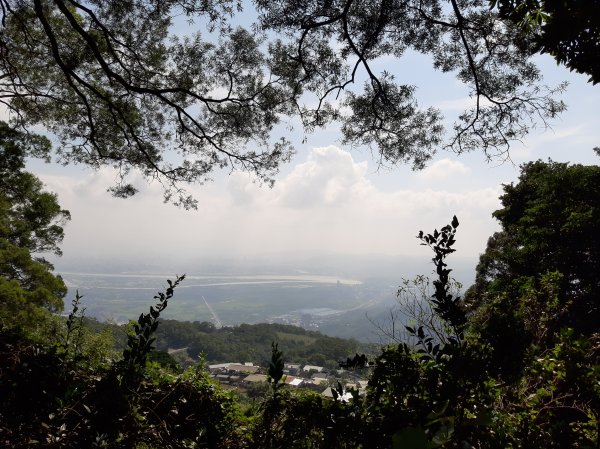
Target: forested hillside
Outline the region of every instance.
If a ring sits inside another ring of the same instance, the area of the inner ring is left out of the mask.
[[[239,326],[216,329],[212,323],[202,322],[193,323],[162,319],[156,333],[156,345],[159,350],[186,348],[188,355],[197,360],[200,355],[209,363],[252,361],[266,367],[271,356],[271,343],[275,341],[279,342],[279,347],[285,354],[289,362],[325,366],[337,369],[339,360],[345,360],[348,355],[365,352],[367,348],[361,347],[357,341],[330,337],[314,331],[307,331],[299,327],[279,324],[257,324],[253,325],[243,324]]]

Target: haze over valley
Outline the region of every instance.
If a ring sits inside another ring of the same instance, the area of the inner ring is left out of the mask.
[[[287,261],[228,261],[224,260],[201,264],[196,262],[202,271],[188,270],[185,281],[179,285],[163,316],[167,319],[212,322],[217,327],[268,322],[297,325],[310,330],[316,330],[329,335],[356,339],[366,342],[379,342],[381,337],[376,325],[389,318],[389,311],[396,306],[396,290],[402,278],[411,278],[418,274],[430,274],[432,266],[426,253],[422,259],[406,257],[375,257],[357,258],[336,256],[322,257],[318,259]],[[69,289],[67,303],[73,299],[77,290],[82,296],[87,315],[103,321],[127,322],[148,309],[156,292],[163,290],[167,279],[173,279],[175,275],[154,265],[144,272],[126,270],[126,264],[108,265],[105,261],[78,267],[64,267],[60,271]],[[455,276],[467,286],[473,261],[457,258]]]

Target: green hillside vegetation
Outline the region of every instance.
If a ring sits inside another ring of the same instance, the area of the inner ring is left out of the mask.
[[[366,345],[359,345],[357,341],[326,336],[318,332],[308,331],[296,326],[277,324],[243,324],[238,326],[216,329],[212,323],[202,322],[184,322],[172,320],[161,320],[156,333],[156,345],[159,350],[186,348],[189,355],[197,360],[200,355],[209,363],[242,362],[251,361],[266,367],[271,354],[271,342],[278,341],[281,350],[286,354],[286,359],[291,362],[324,366],[337,369],[339,360],[345,360],[349,354],[374,350]]]

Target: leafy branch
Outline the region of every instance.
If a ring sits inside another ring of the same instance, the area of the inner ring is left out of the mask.
[[[74,356],[78,355],[80,351],[80,347],[83,334],[83,321],[86,308],[84,306],[80,311],[81,300],[84,296],[79,294],[79,291],[76,291],[76,295],[72,302],[72,309],[68,316],[66,323],[66,334],[62,345],[66,355],[69,356],[70,348],[73,347]]]
[[[141,314],[137,321],[133,326],[133,332],[128,335],[127,347],[123,352],[123,362],[126,367],[130,369],[137,370],[144,367],[146,363],[148,355],[154,348],[153,344],[155,340],[154,334],[158,326],[160,313],[166,309],[168,302],[174,295],[174,290],[180,282],[184,280],[185,275],[177,276],[176,281],[167,280],[168,286],[165,292],[160,292],[153,297],[158,301],[156,305],[150,307],[149,313],[145,314]]]
[[[431,298],[432,309],[452,331],[453,335],[449,336],[447,343],[442,346],[438,343],[436,344],[434,337],[426,334],[422,326],[415,328],[406,325],[407,331],[417,338],[417,345],[422,347],[418,352],[433,358],[438,358],[451,352],[451,348],[461,346],[464,338],[464,327],[467,321],[466,315],[462,305],[461,296],[454,296],[451,292],[452,283],[450,276],[452,269],[447,268],[446,257],[454,252],[455,236],[459,223],[455,215],[450,223],[439,230],[435,229],[430,235],[420,231],[418,237],[422,245],[429,246],[434,252],[433,261],[436,267],[437,278],[432,282],[435,290]]]

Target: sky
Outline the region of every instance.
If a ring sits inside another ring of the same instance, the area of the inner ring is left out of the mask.
[[[335,126],[313,133],[304,144],[301,135],[295,136],[297,153],[290,163],[282,167],[273,188],[258,185],[248,174],[238,172],[218,174],[212,183],[188,188],[198,201],[198,210],[187,211],[162,202],[161,186],[137,179],[140,194],[128,199],[115,199],[105,190],[113,184],[116,175],[107,169],[100,170],[30,161],[28,168],[43,180],[48,190],[57,193],[60,204],[71,212],[72,220],[66,225],[62,259],[54,261],[58,270],[85,258],[109,261],[155,261],[157,266],[177,268],[200,259],[256,259],[273,257],[288,258],[337,254],[358,257],[369,255],[430,257],[415,238],[419,230],[429,231],[447,224],[455,214],[461,223],[457,237],[457,254],[472,261],[473,268],[489,236],[500,228],[490,214],[500,207],[501,185],[517,181],[520,163],[539,159],[594,164],[599,162],[591,148],[600,145],[600,86],[591,86],[584,77],[557,66],[550,57],[537,57],[549,86],[567,80],[571,84],[563,98],[569,109],[552,123],[552,129],[537,129],[510,150],[512,162],[487,162],[481,152],[462,155],[440,151],[424,171],[414,172],[408,167],[378,168],[377,159],[367,150],[353,150],[341,145],[339,129]],[[393,70],[399,80],[418,85],[418,97],[422,105],[438,107],[449,119],[458,114],[469,100],[463,87],[452,75],[435,73],[426,57],[410,55],[400,61],[381,61],[381,65]]]

